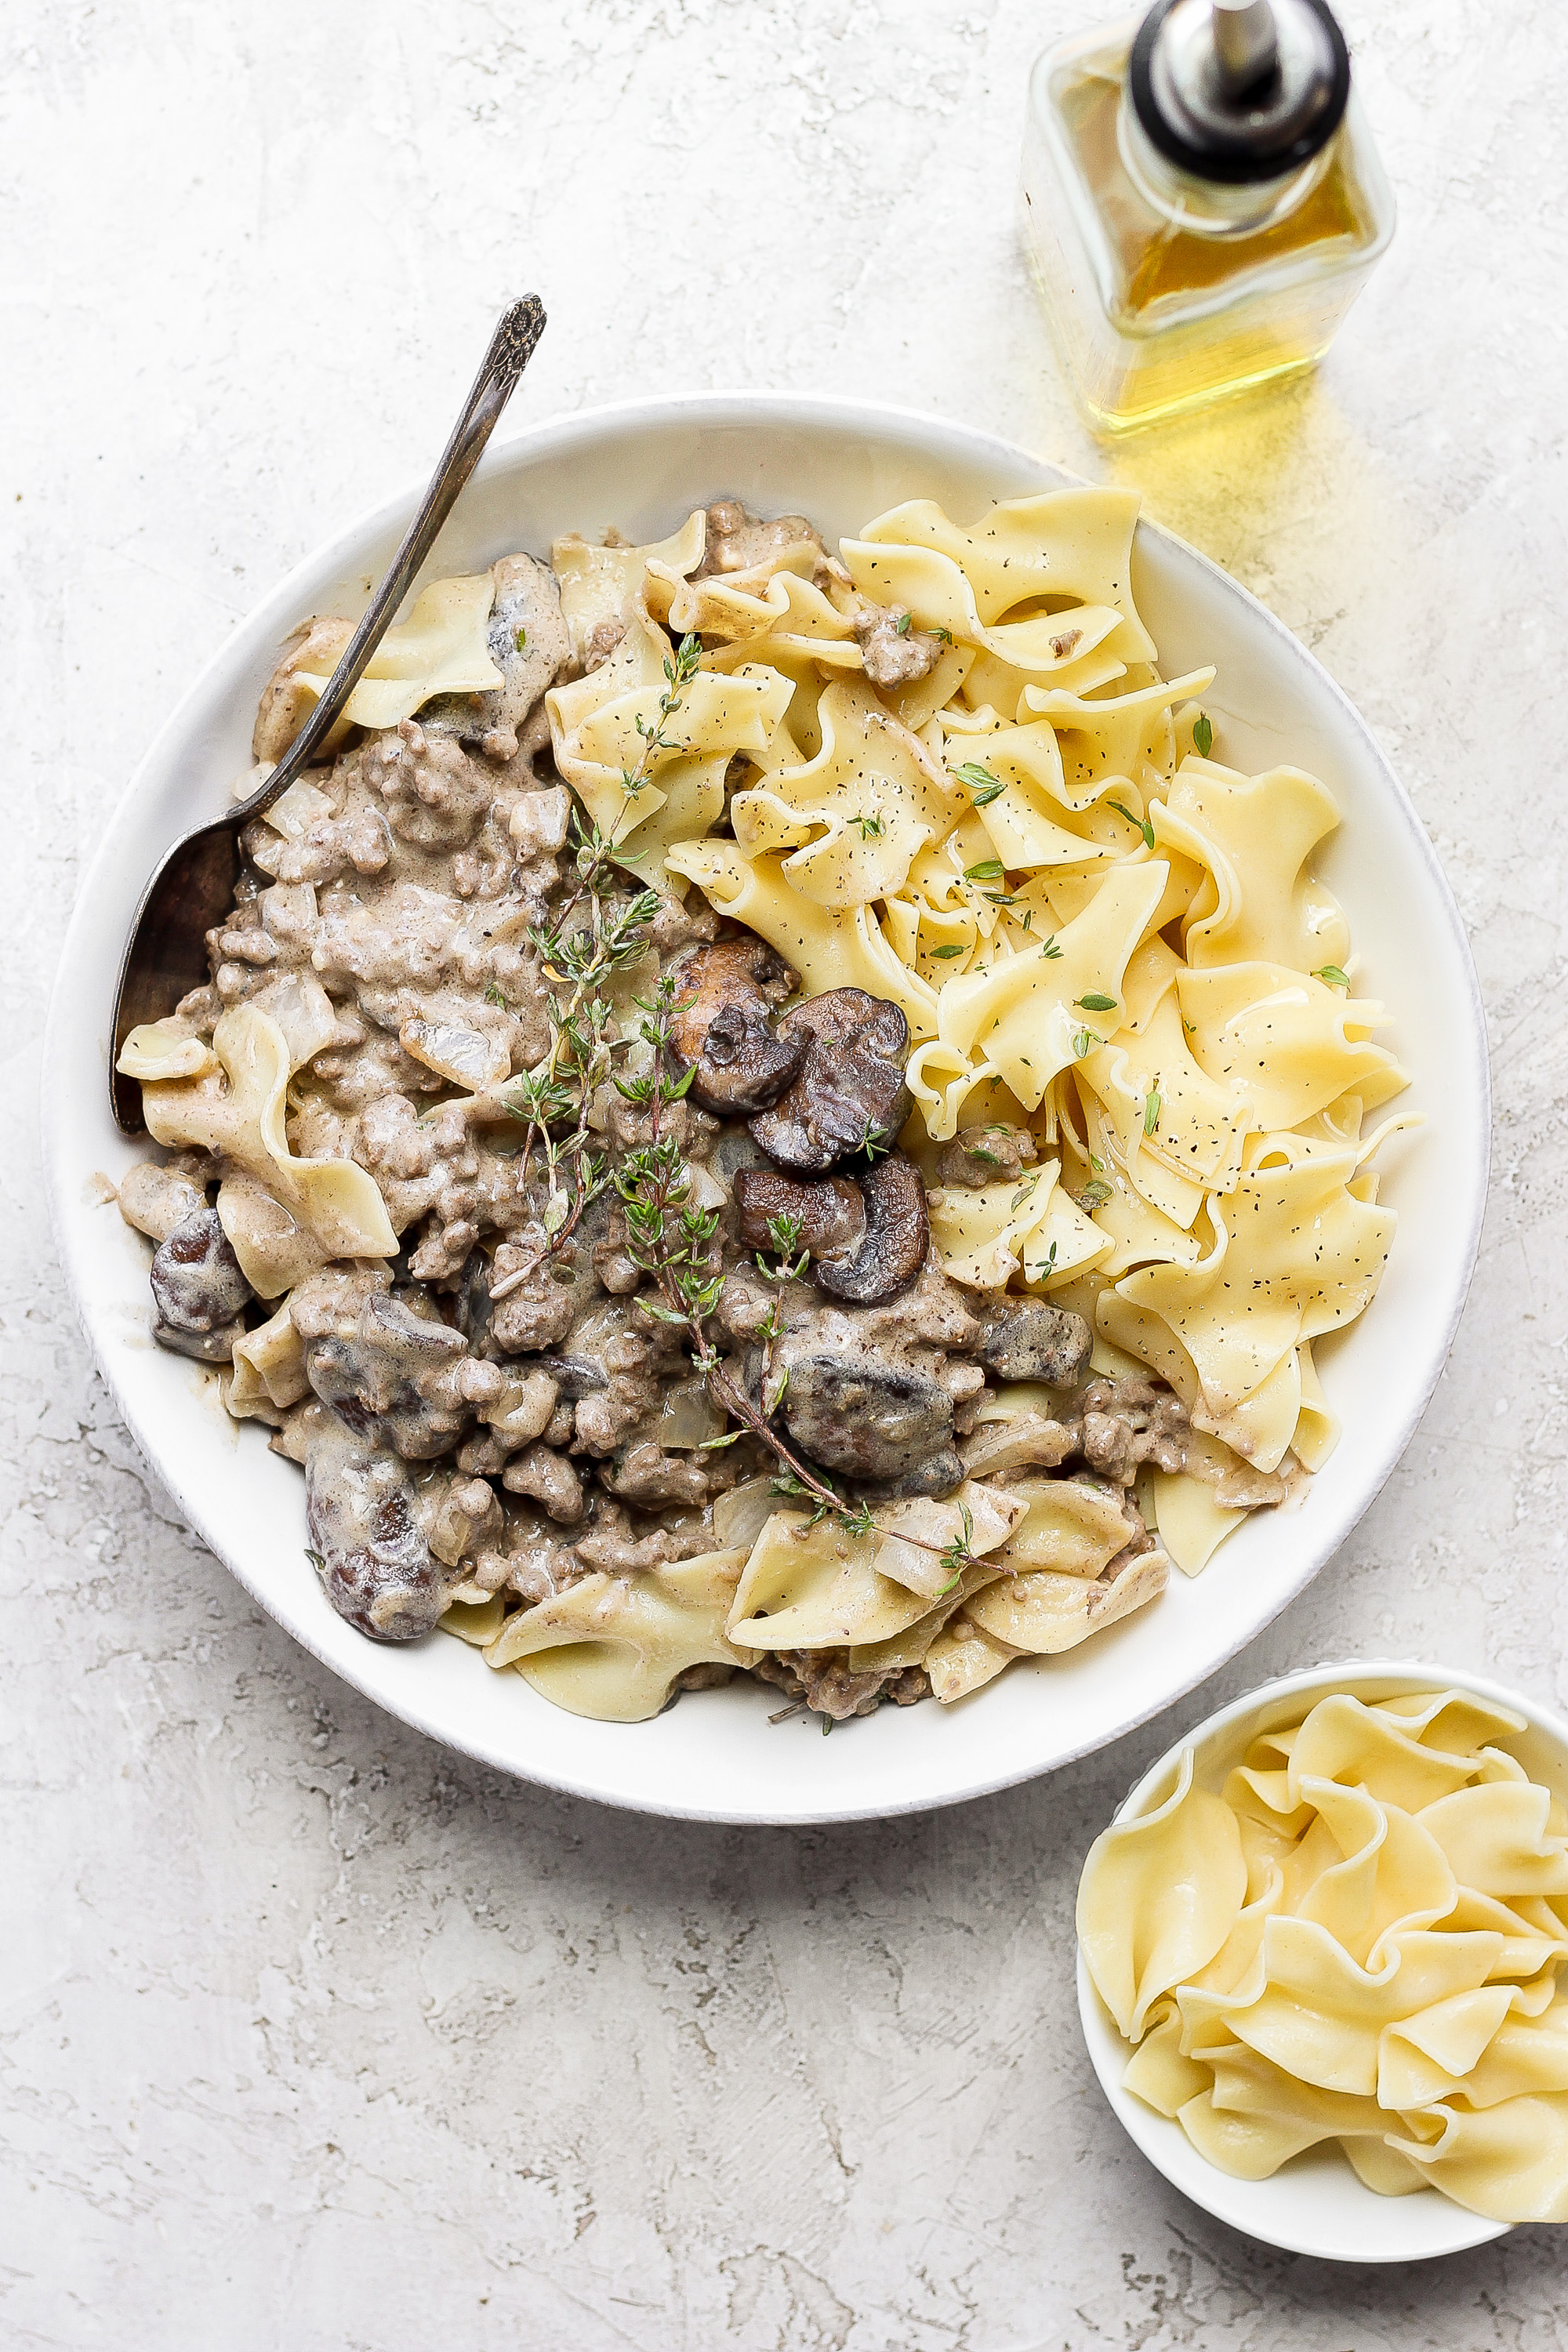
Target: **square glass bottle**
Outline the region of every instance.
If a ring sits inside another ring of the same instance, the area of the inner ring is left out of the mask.
[[[1393,233],[1395,204],[1351,85],[1349,53],[1325,0],[1158,0],[1151,11],[1064,42],[1037,59],[1030,79],[1022,186],[1026,241],[1049,321],[1073,388],[1097,431],[1126,431],[1308,366],[1322,355]]]

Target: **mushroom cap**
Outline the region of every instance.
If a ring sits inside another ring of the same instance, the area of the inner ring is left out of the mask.
[[[897,1296],[915,1279],[925,1262],[930,1244],[925,1190],[919,1170],[903,1153],[895,1151],[871,1167],[858,1181],[866,1218],[864,1239],[852,1256],[822,1261],[815,1270],[817,1286],[832,1297],[860,1305],[879,1305]]]
[[[1037,1299],[1008,1298],[988,1323],[979,1355],[988,1370],[1004,1381],[1034,1381],[1062,1389],[1074,1386],[1089,1362],[1093,1336],[1087,1320],[1076,1313]]]
[[[780,1411],[791,1439],[813,1460],[859,1483],[917,1479],[922,1491],[936,1491],[927,1482],[933,1471],[948,1490],[963,1476],[952,1444],[952,1400],[942,1385],[913,1367],[840,1350],[830,1353],[807,1348],[789,1355],[789,1381]]]
[[[777,1036],[770,1024],[771,1013],[795,990],[796,975],[766,942],[750,935],[702,945],[687,957],[674,973],[678,1006],[669,1028],[669,1054],[679,1068],[693,1070],[689,1095],[699,1107],[717,1116],[750,1116],[773,1103],[795,1077],[805,1057],[809,1040]]]
[[[763,1253],[775,1248],[769,1227],[781,1216],[796,1219],[799,1228],[798,1249],[804,1249],[815,1260],[850,1257],[859,1249],[867,1231],[867,1209],[860,1187],[850,1178],[826,1178],[807,1182],[794,1179],[771,1169],[742,1169],[734,1177],[733,1196],[740,1213],[739,1239],[742,1249]]]
[[[886,1144],[898,1135],[910,1113],[910,1099],[902,1074],[909,1036],[907,1020],[899,1006],[858,989],[845,987],[805,1001],[779,1021],[776,1033],[781,1043],[805,1035],[808,1046],[798,1076],[771,1108],[751,1120],[751,1134],[779,1166],[804,1174],[821,1174],[871,1145]]]
[[[203,1202],[177,1223],[157,1248],[152,1263],[150,1280],[160,1320],[169,1333],[202,1337],[229,1327],[254,1295],[219,1220],[217,1210]],[[179,1347],[182,1343],[169,1335],[163,1344]],[[181,1352],[200,1355],[200,1349],[182,1346]]]
[[[1024,1167],[1037,1160],[1036,1140],[1028,1130],[1000,1120],[963,1128],[944,1148],[937,1162],[937,1180],[941,1185],[980,1189],[989,1183],[1016,1181]]]

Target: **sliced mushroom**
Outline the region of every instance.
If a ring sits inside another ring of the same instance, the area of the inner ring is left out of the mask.
[[[878,1305],[894,1297],[913,1281],[927,1259],[929,1237],[925,1189],[918,1168],[897,1150],[871,1167],[858,1181],[865,1211],[865,1235],[852,1256],[824,1259],[816,1268],[816,1282],[828,1295],[860,1305]]]
[[[752,1137],[779,1166],[803,1174],[823,1173],[869,1146],[890,1144],[908,1118],[910,1100],[902,1073],[909,1035],[906,1018],[899,1006],[858,989],[845,987],[805,1001],[780,1020],[775,1033],[781,1045],[805,1034],[808,1045],[798,1076],[773,1106],[751,1120]]]
[[[790,1437],[812,1459],[858,1482],[875,1482],[900,1494],[946,1494],[961,1482],[963,1472],[953,1445],[952,1401],[944,1387],[914,1368],[868,1356],[796,1352],[787,1347],[779,1352],[790,1373],[780,1411]]]
[[[733,1181],[733,1196],[740,1212],[739,1239],[742,1249],[762,1253],[779,1249],[771,1230],[780,1219],[794,1219],[799,1236],[789,1254],[792,1257],[803,1250],[815,1261],[852,1259],[859,1250],[867,1231],[867,1207],[859,1185],[851,1179],[829,1178],[804,1182],[766,1168],[739,1170]]]
[[[396,1454],[347,1427],[336,1414],[324,1414],[312,1433],[306,1456],[307,1519],[323,1587],[333,1610],[363,1634],[384,1643],[416,1639],[435,1626],[446,1603],[445,1582],[420,1526],[414,1486]]]
[[[1002,1381],[1039,1381],[1057,1388],[1070,1388],[1078,1382],[1089,1360],[1092,1346],[1092,1332],[1082,1316],[1037,1300],[1009,1300],[1000,1312],[989,1319],[980,1350],[983,1363]]]
[[[416,1312],[408,1299],[375,1292],[362,1302],[355,1321],[305,1339],[306,1370],[314,1391],[343,1421],[373,1441],[378,1440],[406,1460],[435,1460],[467,1435],[476,1418],[460,1377],[469,1360],[464,1336],[429,1313]]]
[[[177,1223],[154,1253],[150,1275],[155,1307],[153,1336],[163,1347],[207,1362],[230,1361],[234,1342],[245,1335],[241,1311],[254,1295],[213,1207],[202,1202]]]
[[[1025,1166],[1034,1163],[1037,1156],[1035,1140],[1028,1131],[1000,1121],[963,1129],[944,1149],[937,1162],[937,1178],[940,1185],[980,1189],[991,1182],[1015,1181]]]
[[[166,1350],[176,1352],[201,1362],[212,1364],[232,1363],[235,1346],[247,1337],[247,1326],[241,1317],[204,1332],[192,1331],[171,1325],[155,1313],[153,1324],[153,1336],[156,1343]]]
[[[805,1035],[786,1039],[770,1027],[770,1013],[795,991],[796,976],[770,946],[753,936],[704,944],[689,956],[674,973],[678,1008],[670,1028],[670,1055],[680,1069],[692,1068],[691,1098],[700,1108],[719,1116],[748,1116],[776,1101],[800,1070],[810,1043]]]

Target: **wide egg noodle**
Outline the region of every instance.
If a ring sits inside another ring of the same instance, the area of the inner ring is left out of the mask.
[[[1066,790],[1080,803],[1122,780],[1141,792],[1163,790],[1173,762],[1173,734],[1169,713],[1173,703],[1199,694],[1215,679],[1215,670],[1209,666],[1173,681],[1161,681],[1116,696],[1085,698],[1052,686],[1027,686],[1023,698],[1025,709],[1047,721],[1057,736]]]
[[[976,1188],[939,1188],[927,1194],[931,1235],[949,1277],[972,1288],[1001,1290],[1021,1270],[1027,1287],[1064,1279],[1099,1262],[1108,1252],[1106,1238],[1058,1185],[1058,1163],[1050,1161],[1026,1171],[1019,1180]]]
[[[809,995],[854,985],[900,1004],[914,1038],[935,1034],[937,992],[901,962],[882,933],[872,908],[826,909],[790,888],[776,858],[746,859],[732,841],[713,839],[679,843],[666,855],[668,870],[696,882],[718,911],[746,926],[772,944],[800,975]]]
[[[944,987],[938,1001],[940,1042],[995,1071],[1026,1107],[1036,1108],[1057,1074],[1089,1047],[1094,1038],[1079,1000],[1093,994],[1119,1000],[1123,973],[1163,887],[1166,869],[1156,863],[1113,866],[1089,908],[1049,941]]]
[[[1238,1179],[1245,1134],[1258,1124],[1247,1099],[1206,1074],[1189,1050],[1182,1011],[1173,985],[1148,1013],[1139,1029],[1120,1029],[1082,1059],[1081,1081],[1097,1095],[1111,1125],[1121,1161],[1138,1189],[1155,1189],[1155,1181],[1142,1170],[1144,1160],[1159,1160],[1167,1173],[1201,1192],[1229,1192]]]
[[[1331,894],[1304,872],[1307,856],[1340,824],[1338,806],[1324,786],[1300,770],[1282,766],[1250,778],[1192,756],[1183,761],[1169,790],[1165,809],[1180,829],[1174,838],[1209,866],[1210,884],[1194,903],[1185,935],[1186,960],[1195,969],[1249,961],[1273,962],[1304,973],[1342,966],[1351,945],[1348,925]]]
[[[395,726],[439,694],[489,691],[505,684],[488,647],[488,625],[495,591],[492,576],[487,573],[432,583],[419,593],[406,619],[388,630],[345,705],[340,723],[380,730]],[[298,670],[292,679],[314,701],[330,683],[331,670],[320,675]],[[353,634],[353,624],[342,623],[342,646]]]
[[[1163,1319],[1193,1360],[1210,1412],[1226,1416],[1256,1393],[1299,1341],[1338,1328],[1362,1313],[1376,1288],[1393,1241],[1393,1216],[1354,1198],[1347,1188],[1355,1171],[1354,1155],[1292,1139],[1270,1139],[1226,1199],[1210,1198],[1209,1214],[1215,1234],[1213,1249],[1193,1265],[1164,1265],[1135,1270],[1118,1284],[1119,1295]]]
[[[1354,998],[1314,977],[1266,962],[1178,971],[1173,982],[1183,1028],[1191,1041],[1192,1058],[1215,1082],[1248,1099],[1256,1126],[1265,1130],[1295,1128],[1353,1091],[1370,1109],[1403,1089],[1409,1081],[1392,1054],[1370,1042],[1370,1032],[1388,1020],[1381,1003]]]
[[[1024,1653],[985,1632],[961,1611],[950,1619],[925,1651],[922,1661],[934,1696],[940,1704],[950,1705],[988,1684]]]
[[[768,768],[763,783],[736,793],[730,808],[737,844],[748,857],[785,850],[782,871],[795,890],[822,905],[842,908],[889,897],[902,888],[916,854],[928,843],[942,840],[966,811],[963,797],[933,762],[917,738],[888,713],[863,685],[835,681],[822,694],[818,706],[820,748],[814,759],[797,765]]]
[[[1568,2090],[1553,2095],[1523,2095],[1478,2114],[1457,2103],[1420,2111],[1410,2121],[1441,2124],[1436,2138],[1394,2138],[1390,2143],[1435,2187],[1470,2210],[1494,2219],[1520,2222],[1562,2222],[1568,2220]]]
[[[756,1538],[742,1575],[726,1629],[730,1640],[753,1650],[862,1646],[888,1642],[918,1623],[931,1609],[930,1591],[910,1590],[907,1539],[898,1534],[903,1520],[858,1535],[825,1517],[815,1521],[800,1511],[775,1513]],[[943,1543],[962,1542],[973,1555],[955,1588],[961,1601],[1000,1570],[982,1554],[995,1551],[1025,1507],[1000,1489],[972,1487],[966,1483],[937,1507],[948,1530]],[[895,1574],[883,1573],[879,1561],[885,1557]]]
[[[650,560],[683,579],[700,566],[706,548],[706,510],[696,509],[678,531],[664,541],[639,546],[591,544],[574,532],[552,541],[550,562],[560,587],[562,613],[568,625],[574,655],[582,662],[596,632],[620,625],[630,618]]]
[[[677,1677],[696,1665],[742,1666],[748,1662],[724,1637],[724,1624],[745,1555],[731,1549],[620,1576],[595,1571],[547,1600],[511,1616],[483,1653],[491,1668],[513,1668],[554,1705],[595,1719],[628,1723],[647,1720],[667,1704]]]
[[[1135,492],[1105,488],[1052,491],[999,503],[971,526],[954,525],[934,500],[910,500],[865,525],[859,544],[932,550],[962,573],[979,619],[988,626],[1023,603],[1044,598],[1066,600],[1074,605],[1110,607],[1122,619],[1120,649],[1131,661],[1153,661],[1157,650],[1136,614],[1131,593],[1131,557],[1140,503]],[[1069,612],[1065,626],[1078,618]]]
[[[303,1344],[294,1328],[287,1297],[268,1321],[250,1330],[233,1346],[232,1376],[225,1393],[225,1407],[235,1418],[275,1418],[289,1407],[304,1400],[310,1392]]]
[[[1141,2041],[1152,2004],[1205,1967],[1221,1950],[1246,1900],[1247,1874],[1235,1815],[1226,1804],[1197,1785],[1191,1749],[1183,1750],[1169,1793],[1146,1814],[1114,1823],[1094,1842],[1081,1875],[1076,1913],[1079,1939],[1095,1985],[1125,2040]]]
[[[267,1013],[247,1002],[223,1014],[214,1030],[213,1047],[222,1070],[143,1087],[143,1115],[153,1139],[171,1148],[204,1150],[217,1158],[226,1169],[217,1201],[219,1219],[252,1288],[263,1298],[274,1298],[331,1259],[384,1258],[395,1255],[397,1240],[374,1179],[350,1160],[298,1160],[289,1150],[285,1126],[286,1092],[293,1064],[283,1029]]]
[[[766,667],[747,667],[727,676],[700,669],[682,689],[678,709],[661,721],[658,705],[672,675],[673,649],[662,631],[646,619],[631,626],[610,658],[580,680],[549,690],[545,697],[556,763],[602,832],[622,847],[624,863],[657,874],[668,844],[705,832],[723,809],[725,774],[737,753],[756,757],[765,751],[795,691],[789,679]],[[643,776],[635,793],[627,789],[626,778]],[[649,751],[655,733],[664,740]]]
[[[1146,1605],[1167,1588],[1170,1563],[1163,1551],[1157,1548],[1122,1558],[1093,1580],[1052,1570],[1023,1570],[984,1589],[968,1601],[967,1612],[976,1624],[1019,1651],[1041,1656],[1063,1654]]]

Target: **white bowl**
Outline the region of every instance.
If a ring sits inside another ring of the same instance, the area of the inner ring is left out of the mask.
[[[268,1450],[263,1430],[227,1423],[209,1375],[149,1342],[145,1245],[100,1199],[95,1171],[117,1179],[136,1154],[110,1123],[105,1076],[112,982],[136,896],[160,853],[246,767],[255,700],[283,636],[308,613],[360,611],[413,506],[411,487],[297,568],[236,632],[163,728],[110,822],[79,895],[52,1005],[46,1055],[45,1147],[56,1231],[79,1314],[121,1414],[189,1520],[258,1601],[334,1671],[408,1722],[500,1769],[626,1807],[721,1821],[796,1822],[882,1815],[970,1798],[1047,1770],[1113,1740],[1194,1685],[1260,1631],[1344,1541],[1406,1446],[1446,1359],[1478,1248],[1487,1170],[1488,1080],[1479,994],[1457,909],[1423,829],[1367,728],[1315,660],[1278,621],[1215,566],[1152,525],[1140,526],[1134,557],[1135,593],[1170,673],[1213,659],[1219,754],[1243,769],[1289,759],[1322,775],[1347,819],[1322,871],[1349,910],[1368,990],[1390,1002],[1426,1126],[1386,1152],[1386,1194],[1402,1223],[1380,1297],[1344,1340],[1322,1351],[1327,1386],[1346,1433],[1300,1510],[1243,1526],[1202,1577],[1065,1658],[1020,1666],[957,1708],[883,1709],[825,1739],[799,1721],[769,1727],[770,1695],[748,1684],[689,1698],[642,1727],[605,1727],[563,1714],[447,1636],[405,1649],[374,1646],[332,1615],[306,1561],[302,1478]],[[1067,478],[1015,446],[936,419],[836,401],[733,394],[628,404],[537,426],[489,453],[466,492],[429,567],[437,576],[481,567],[516,546],[540,551],[568,528],[595,536],[613,524],[639,541],[668,532],[694,504],[728,491],[767,512],[805,510],[834,538],[911,495],[934,495],[960,518]]]
[[[1369,2263],[1416,2261],[1472,2248],[1504,2235],[1512,2225],[1477,2215],[1430,2188],[1399,2198],[1383,2197],[1363,2185],[1336,2147],[1308,2151],[1263,2182],[1235,2179],[1208,2163],[1174,2120],[1165,2117],[1124,2089],[1121,2077],[1131,2053],[1094,1987],[1080,1947],[1076,1963],[1079,2008],[1089,2054],[1107,2099],[1125,2130],[1149,2160],[1187,2198],[1237,2230],[1274,2246],[1323,2259]],[[1294,1718],[1330,1692],[1345,1691],[1366,1702],[1418,1692],[1455,1688],[1510,1708],[1526,1719],[1527,1730],[1508,1742],[1532,1779],[1568,1803],[1568,1722],[1529,1697],[1467,1670],[1406,1662],[1361,1661],[1308,1668],[1271,1681],[1212,1715],[1149,1769],[1113,1816],[1119,1821],[1145,1813],[1169,1794],[1182,1748],[1193,1745],[1199,1784],[1216,1790],[1257,1735]]]

